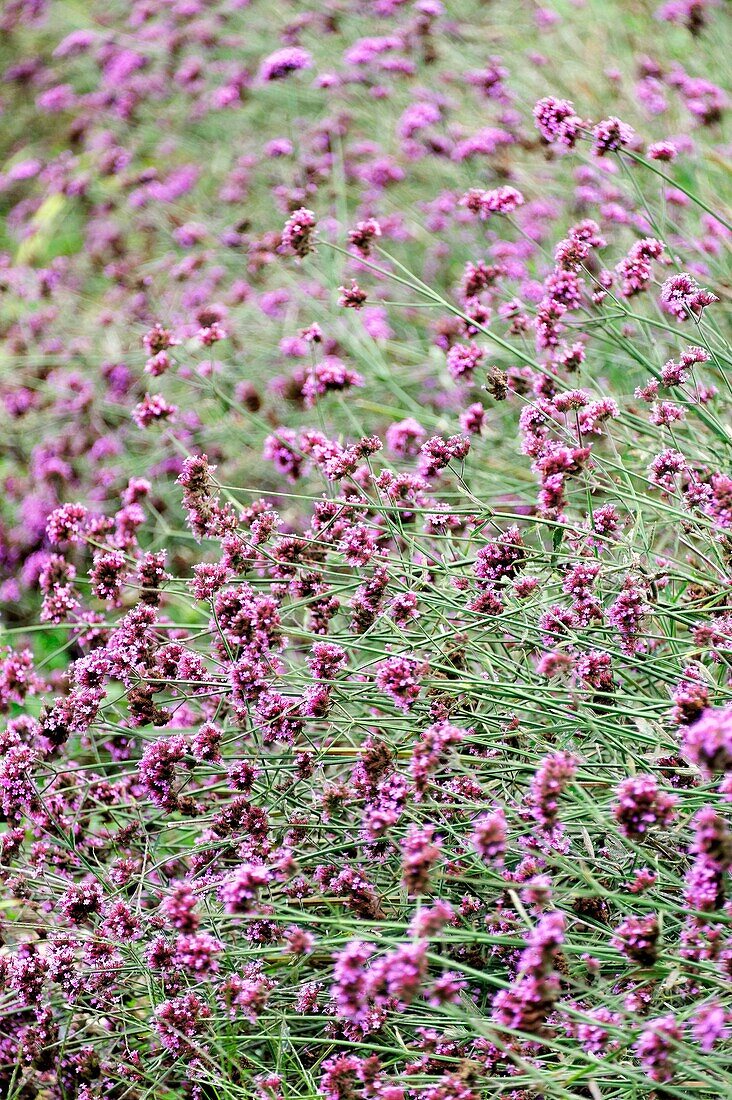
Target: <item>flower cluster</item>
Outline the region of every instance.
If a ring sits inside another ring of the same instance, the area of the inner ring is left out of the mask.
[[[729,366],[726,93],[708,77],[725,62],[722,5],[678,0],[632,14],[652,53],[632,54],[624,13],[587,6],[448,5],[437,2],[138,0],[99,8],[10,0],[0,13],[3,134],[0,143],[3,498],[0,507],[0,998],[0,1095],[19,1100],[201,1100],[215,1096],[261,1100],[459,1100],[661,1096],[729,1096],[732,952],[732,684],[730,402]],[[607,68],[596,72],[570,46],[601,35]]]

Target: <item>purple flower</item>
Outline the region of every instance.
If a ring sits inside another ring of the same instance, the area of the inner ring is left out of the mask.
[[[254,904],[262,887],[268,884],[271,878],[270,874],[265,866],[249,863],[244,863],[239,866],[231,876],[226,879],[218,889],[218,895],[227,913],[234,914],[246,913],[250,911]]]
[[[143,400],[133,410],[132,417],[137,426],[142,429],[148,428],[151,424],[161,421],[174,421],[178,408],[166,401],[162,394],[146,394]]]
[[[647,1076],[655,1082],[664,1083],[673,1079],[677,1049],[683,1038],[682,1032],[673,1013],[665,1016],[655,1018],[647,1023],[635,1044],[635,1051]]]
[[[270,82],[282,79],[295,72],[312,68],[313,63],[311,54],[302,48],[294,46],[287,46],[276,51],[269,55],[262,61],[259,71],[259,79],[264,82]]]
[[[177,1057],[184,1055],[195,1056],[199,1037],[202,1033],[204,1022],[212,1016],[211,1009],[197,993],[188,992],[158,1005],[155,1010],[154,1026],[164,1047]]]
[[[282,231],[282,247],[283,251],[296,255],[302,258],[314,251],[314,244],[316,225],[315,216],[311,210],[301,207],[290,215]]]
[[[395,656],[387,658],[377,666],[375,680],[379,689],[391,699],[395,706],[405,711],[410,711],[422,690],[421,681],[429,668],[423,660],[409,656]]]
[[[635,133],[629,125],[616,117],[611,117],[599,122],[592,130],[593,144],[591,151],[596,157],[601,157],[610,152],[616,151],[624,146],[632,143],[635,138]]]
[[[483,860],[487,863],[502,864],[506,847],[507,835],[507,825],[505,812],[498,806],[496,809],[479,817],[475,822],[471,840],[472,845]]]
[[[616,791],[617,800],[613,807],[614,816],[624,834],[632,840],[643,840],[651,829],[658,827],[663,828],[668,826],[674,818],[677,797],[659,789],[657,780],[654,776],[647,774],[630,777],[619,784]]]
[[[507,215],[512,213],[525,202],[523,194],[515,188],[509,185],[505,185],[490,191],[474,189],[464,194],[459,203],[484,220],[494,214]]]
[[[406,837],[402,844],[402,860],[403,880],[409,894],[413,896],[429,892],[430,871],[440,854],[442,844],[434,839],[434,826],[429,824],[422,827],[413,824],[409,829]]]
[[[481,364],[485,356],[485,352],[475,344],[466,345],[454,344],[447,353],[447,364],[448,370],[453,379],[470,381],[474,372]]]
[[[682,321],[690,314],[700,315],[705,307],[719,301],[718,297],[699,285],[694,276],[686,272],[682,272],[667,279],[662,285],[660,298],[662,303],[667,309]]]
[[[718,1041],[729,1037],[729,1030],[730,1014],[719,1001],[713,1000],[699,1006],[695,1009],[691,1022],[692,1035],[706,1054],[713,1050]]]
[[[690,761],[700,767],[710,776],[715,773],[732,771],[732,705],[720,708],[706,708],[699,718],[686,728],[682,744],[682,751]]]
[[[657,943],[659,936],[659,927],[657,918],[655,914],[650,914],[644,917],[629,916],[617,926],[610,944],[624,954],[627,958],[641,966],[651,966],[655,961],[657,954]]]
[[[542,138],[549,143],[556,143],[570,147],[574,145],[580,134],[584,122],[575,113],[573,104],[569,101],[550,96],[539,100],[533,110],[533,115]]]
[[[302,394],[307,405],[312,407],[316,403],[317,399],[327,393],[346,390],[352,387],[362,387],[365,383],[363,377],[356,371],[348,367],[336,356],[329,356],[314,365],[302,387]]]
[[[559,995],[559,978],[554,966],[564,939],[564,916],[558,912],[551,912],[542,917],[528,938],[526,947],[519,960],[517,978],[509,987],[500,991],[494,998],[492,1014],[497,1023],[508,1028],[534,1033],[541,1033],[547,1017]]]

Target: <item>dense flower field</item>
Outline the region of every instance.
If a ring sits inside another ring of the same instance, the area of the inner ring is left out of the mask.
[[[732,587],[732,346],[729,340],[732,145],[726,135],[732,20],[725,0],[551,0],[322,0],[309,6],[284,0],[6,0],[0,8],[0,613],[0,1096],[9,1100],[483,1100],[684,1100],[732,1093]]]

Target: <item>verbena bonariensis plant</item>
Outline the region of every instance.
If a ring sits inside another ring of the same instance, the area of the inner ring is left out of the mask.
[[[13,79],[38,83],[44,110],[67,111],[81,146],[13,217],[30,243],[54,195],[72,196],[86,162],[100,191],[84,230],[102,249],[38,271],[27,251],[7,266],[7,283],[21,302],[48,293],[56,314],[19,310],[6,336],[25,373],[6,388],[18,444],[10,489],[22,508],[29,480],[42,484],[30,510],[42,532],[9,518],[7,599],[38,582],[40,629],[12,628],[0,665],[3,918],[0,1085],[8,1098],[224,1097],[431,1100],[720,1096],[729,1091],[732,943],[727,883],[732,854],[728,807],[732,794],[730,392],[723,266],[730,220],[694,182],[685,138],[641,139],[641,120],[589,119],[562,94],[519,99],[500,60],[460,73],[501,122],[476,134],[429,79],[429,68],[460,34],[438,5],[376,5],[365,37],[344,40],[344,70],[314,77],[338,105],[352,83],[388,100],[391,83],[420,74],[430,88],[395,115],[401,157],[350,139],[348,119],[311,120],[289,182],[269,181],[283,209],[263,236],[170,212],[185,259],[157,251],[171,225],[134,224],[132,245],[115,236],[102,164],[137,209],[176,204],[192,179],[144,172],[139,148],[132,187],[124,148],[105,127],[119,114],[127,138],[144,131],[134,112],[190,88],[194,112],[292,94],[314,76],[317,37],[341,12],[311,13],[242,75],[226,54],[227,4],[190,31],[196,5],[134,5],[131,48],[95,28],[52,43],[60,62],[92,52],[103,78],[80,89],[27,60]],[[644,59],[639,97],[653,115],[673,87],[702,127],[718,127],[726,98],[716,86]],[[252,300],[277,321],[287,372],[266,389],[244,356],[265,331],[248,311]],[[62,309],[80,291],[103,298],[99,329],[74,348],[53,344],[74,322]],[[422,176],[420,220],[393,210],[391,185],[426,161],[445,176]],[[685,36],[725,22],[707,3],[665,5],[660,14]],[[33,416],[62,419],[54,445],[27,458],[22,436]],[[195,41],[223,81],[215,98],[204,66],[178,54]],[[5,19],[17,35],[44,6],[20,4]],[[128,326],[143,349],[134,369],[118,362]],[[231,186],[241,204],[255,160]],[[237,452],[261,445],[262,464]]]

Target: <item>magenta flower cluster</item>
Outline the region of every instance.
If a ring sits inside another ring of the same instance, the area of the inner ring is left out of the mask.
[[[0,513],[0,1095],[11,1100],[235,1100],[524,1100],[729,1095],[732,1010],[732,684],[729,259],[727,93],[710,78],[724,64],[725,10],[711,0],[677,0],[627,14],[608,6],[326,0],[318,5],[232,0],[141,0],[88,7],[10,0],[0,13],[0,146],[3,495]],[[648,52],[631,53],[628,19],[644,29]]]

